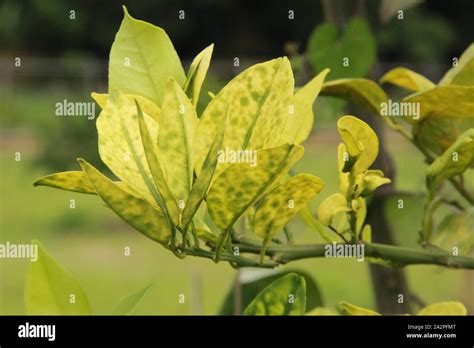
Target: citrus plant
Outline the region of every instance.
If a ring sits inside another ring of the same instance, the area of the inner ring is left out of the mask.
[[[124,8],[125,15],[110,52],[108,94],[91,94],[102,110],[97,120],[99,157],[118,179],[110,179],[84,159],[78,159],[81,170],[51,174],[40,179],[34,184],[82,193],[98,195],[107,206],[135,229],[181,258],[192,256],[227,262],[235,268],[248,266],[273,268],[294,260],[326,256],[327,244],[296,244],[287,232],[289,244],[275,238],[298,214],[333,247],[363,245],[367,259],[393,268],[414,264],[435,264],[447,267],[474,268],[474,258],[439,248],[410,249],[371,242],[372,228],[366,222],[367,198],[379,187],[390,182],[380,170],[371,169],[379,150],[378,137],[368,124],[356,117],[345,115],[336,122],[342,141],[337,150],[339,188],[319,205],[316,216],[310,211],[308,203],[324,189],[324,182],[312,173],[290,174],[290,170],[304,154],[302,143],[309,135],[313,126],[313,103],[320,92],[357,101],[380,114],[380,105],[389,98],[375,82],[363,79],[344,79],[323,83],[329,70],[325,69],[304,86],[295,90],[293,74],[287,57],[279,58],[252,66],[235,77],[215,95],[200,115],[196,109],[213,51],[212,44],[196,56],[186,74],[170,39],[163,29],[132,18]],[[392,128],[400,132],[421,149],[431,163],[427,174],[428,193],[421,240],[425,246],[430,242],[433,210],[438,202],[438,190],[443,180],[450,180],[471,206],[474,200],[458,177],[473,165],[472,146],[474,142],[472,128],[455,141],[433,135],[434,119],[441,119],[452,125],[458,117],[467,123],[473,120],[473,86],[454,85],[459,82],[471,81],[464,73],[472,77],[472,59],[461,58],[461,64],[438,86],[406,70],[393,71],[384,76],[383,81],[400,84],[418,92],[405,98],[423,103],[419,121],[404,117],[403,121],[412,126],[412,134],[392,118],[381,115]],[[295,275],[288,275],[271,285],[272,295],[260,294],[244,311],[248,314],[305,314],[304,283]],[[286,298],[290,288],[299,307],[287,307],[277,298]],[[456,152],[460,161],[450,161],[451,152]],[[246,226],[245,233],[234,226],[239,222]],[[261,304],[266,300],[279,302],[274,306]],[[463,213],[472,215],[472,210],[466,209]],[[272,288],[283,288],[279,293]]]

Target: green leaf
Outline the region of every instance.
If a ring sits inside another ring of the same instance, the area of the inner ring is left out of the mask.
[[[124,17],[110,52],[109,69],[109,92],[117,90],[124,94],[140,95],[148,99],[157,105],[161,105],[164,93],[165,85],[169,78],[174,78],[181,86],[185,80],[185,75],[179,58],[172,43],[164,30],[149,23],[132,18],[124,6]]]
[[[461,302],[453,301],[447,301],[445,302],[441,302],[432,304],[425,307],[418,312],[417,315],[466,315],[467,311],[465,307]]]
[[[286,144],[280,146],[257,151],[256,156],[257,161],[255,166],[245,163],[235,163],[231,165],[220,175],[215,180],[211,186],[207,198],[208,210],[213,220],[217,227],[224,231],[228,230],[242,214],[266,192],[271,185],[279,181],[303,154],[304,150],[303,146]]]
[[[380,314],[372,310],[361,307],[356,306],[346,302],[340,302],[340,304],[347,313],[352,316],[380,316]]]
[[[39,179],[34,182],[33,186],[47,186],[64,190],[81,193],[92,194],[96,194],[95,189],[84,172],[80,171],[70,171],[66,172],[63,172],[51,174]]]
[[[463,85],[470,86],[474,85],[474,43],[471,43],[469,47],[465,50],[457,62],[457,66],[453,66],[450,70],[449,69],[440,81],[438,85]]]
[[[194,156],[193,151],[193,147],[195,140],[195,134],[198,120],[195,110],[193,106],[184,92],[175,81],[171,79],[167,83],[161,109],[161,120],[159,125],[158,140],[158,151],[161,165],[163,170],[169,187],[175,198],[184,202],[188,199],[193,180]]]
[[[222,119],[222,115],[228,107],[227,123],[223,143],[223,149],[229,149],[234,151],[245,150],[257,150],[281,144],[281,135],[285,127],[288,118],[290,101],[293,96],[293,77],[289,61],[285,58],[279,58],[267,62],[255,65],[241,73],[231,81],[213,98],[204,111],[200,119],[198,126],[195,145],[196,155],[195,170],[198,175]],[[230,164],[226,163],[219,163],[216,171],[216,175],[220,174]]]
[[[52,258],[48,255],[46,251],[36,240],[32,242],[38,249],[38,260],[32,261],[27,275],[25,287],[25,305],[27,314],[32,315],[90,315],[91,311],[89,303],[86,295],[77,281]],[[73,298],[73,303],[70,302]]]
[[[432,243],[450,252],[458,251],[459,255],[469,255],[474,247],[474,234],[472,233],[474,230],[474,207],[471,206],[464,211],[459,213],[453,213],[445,216],[437,228],[435,235],[432,239]]]
[[[433,118],[453,118],[457,119],[464,118],[474,118],[474,86],[441,86],[426,91],[410,95],[404,98],[401,102],[419,103],[420,107],[420,113],[419,118],[415,119],[412,116],[403,118],[411,123],[415,123],[428,117]]]
[[[116,315],[128,315],[132,314],[141,303],[143,299],[149,292],[153,284],[149,284],[143,289],[124,298],[120,300],[113,312]]]
[[[244,315],[304,315],[306,307],[306,286],[304,278],[294,273],[291,273],[276,280],[269,285],[261,292],[257,296],[247,307],[244,311]]]
[[[284,142],[298,144],[302,143],[310,134],[313,127],[314,116],[313,113],[313,104],[320,91],[325,78],[329,71],[329,69],[325,69],[303,87],[294,95],[290,104],[290,110],[286,124],[286,127],[283,132],[282,139]]]
[[[253,219],[254,232],[259,236],[264,239],[262,250],[265,250],[266,245],[276,233],[280,231],[287,223],[297,215],[302,208],[304,208],[309,201],[319,194],[324,187],[324,182],[317,177],[310,174],[298,174],[285,182],[277,186],[270,192],[264,196],[257,206]]]
[[[372,241],[372,233],[371,226],[367,224],[363,227],[362,232],[362,238],[363,242],[367,243],[371,243]]]
[[[134,101],[118,93],[111,93],[104,108],[98,118],[96,124],[98,132],[99,152],[101,159],[120,180],[138,192],[140,196],[144,198],[149,202],[154,202],[158,205],[159,199],[158,194],[153,184],[153,180],[149,169],[147,163],[140,132],[137,117],[137,109]],[[158,124],[151,116],[145,115],[146,122],[152,138],[156,140],[158,132]]]
[[[359,174],[356,178],[356,195],[359,196],[359,195],[364,197],[371,194],[373,192],[379,187],[386,184],[391,183],[391,179],[384,177],[383,171],[377,170],[367,170],[366,172]]]
[[[171,229],[168,220],[162,212],[156,209],[146,201],[128,193],[106,177],[91,165],[82,159],[78,159],[78,161],[84,171],[88,176],[90,181],[101,198],[115,213],[134,228],[149,238],[167,246],[171,233]]]
[[[223,139],[227,121],[227,114],[228,110],[223,115],[223,119],[220,124],[219,129],[211,146],[202,167],[202,169],[193,186],[183,212],[182,219],[182,224],[186,229],[202,202],[205,198],[212,181],[218,161],[218,152],[222,147]]]
[[[429,189],[434,190],[442,181],[457,175],[461,174],[470,167],[474,165],[474,128],[472,128],[462,134],[443,154],[430,164],[427,171],[427,184]]]
[[[381,104],[387,102],[388,97],[379,85],[373,81],[366,79],[340,79],[324,83],[321,91],[321,95],[337,97],[356,103],[377,115],[380,114]]]
[[[389,71],[383,75],[380,79],[381,84],[385,83],[389,83],[411,91],[419,92],[423,91],[428,90],[437,86],[431,81],[425,77],[409,69],[402,67],[398,67]]]
[[[320,71],[326,68],[331,69],[330,79],[336,79],[344,77],[365,77],[374,64],[376,56],[376,43],[368,22],[361,18],[354,18],[349,21],[344,32],[341,36],[335,24],[327,23],[317,26],[309,38],[307,51],[309,61],[315,71]],[[345,58],[349,58],[348,65],[344,61]]]
[[[364,172],[371,166],[377,157],[379,144],[377,135],[375,133],[368,124],[353,116],[348,115],[340,118],[337,123],[338,130],[348,150],[350,156],[356,158],[355,162],[350,169],[353,174],[356,175]]]
[[[211,44],[198,54],[193,60],[189,69],[183,89],[187,94],[190,98],[195,109],[197,107],[201,88],[205,79],[210,63],[211,58],[213,52],[214,44]]]
[[[242,308],[246,308],[257,295],[261,292],[269,285],[276,280],[290,273],[295,274],[305,279],[306,289],[306,309],[307,311],[323,305],[322,294],[316,281],[309,273],[299,270],[287,270],[283,272],[266,271],[251,269],[242,269],[240,275],[239,280],[240,292],[241,296],[240,301]],[[230,315],[235,314],[234,310],[236,295],[235,293],[236,285],[234,282],[231,286],[220,308],[219,315]]]
[[[128,98],[132,104],[136,100],[140,104],[142,109],[144,113],[150,116],[155,122],[160,123],[160,108],[155,104],[151,101],[141,96],[137,95],[124,95],[124,97]],[[110,94],[101,94],[92,92],[91,96],[102,109],[104,109]]]
[[[328,226],[331,225],[333,219],[337,213],[349,211],[346,198],[343,194],[339,193],[334,193],[321,202],[318,208],[317,215],[318,213],[318,219],[324,224]]]
[[[138,114],[138,118],[139,130],[142,141],[146,159],[152,175],[152,179],[158,191],[155,195],[162,209],[170,219],[173,225],[175,226],[179,224],[179,209],[175,198],[168,185],[162,168],[160,163],[164,163],[159,158],[159,153],[157,150],[150,133],[149,129],[146,124],[144,116],[138,103],[136,101],[136,106]],[[152,183],[148,183],[149,186],[155,188]]]

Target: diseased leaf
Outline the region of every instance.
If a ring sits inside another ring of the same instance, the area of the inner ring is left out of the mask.
[[[357,159],[350,169],[353,174],[356,175],[366,171],[373,163],[377,157],[379,144],[377,135],[375,133],[368,124],[353,116],[348,115],[340,118],[337,123],[338,130],[350,154],[352,157],[351,148],[355,149],[357,147],[360,152],[357,156],[353,156]]]
[[[159,154],[157,150],[145,121],[144,116],[138,103],[136,105],[138,116],[139,129],[148,166],[152,175],[152,179],[153,183],[149,183],[150,186],[154,184],[158,192],[155,195],[160,206],[175,227],[179,224],[179,209],[176,200],[167,183],[163,170],[161,166],[162,160],[159,159]]]
[[[148,294],[153,284],[150,284],[143,289],[124,298],[120,300],[113,312],[116,315],[129,315],[133,313],[140,304],[145,296]]]
[[[340,302],[340,304],[347,313],[352,316],[380,316],[380,314],[372,310],[361,307],[356,306],[346,302]]]
[[[183,89],[185,91],[192,101],[193,106],[197,108],[200,92],[208,70],[213,51],[214,45],[215,44],[211,44],[198,54],[193,60],[189,69]]]
[[[442,302],[431,304],[425,307],[418,312],[417,315],[466,315],[467,311],[465,307],[461,302],[453,301],[445,301],[447,302]]]
[[[66,172],[63,172],[51,174],[39,179],[34,182],[33,186],[47,186],[64,190],[81,193],[92,194],[96,194],[95,190],[93,186],[88,179],[84,172],[80,171],[70,171]]]
[[[346,198],[343,194],[339,193],[334,193],[321,202],[318,208],[318,219],[324,224],[328,226],[331,225],[333,219],[337,213],[342,212],[349,211]]]
[[[368,22],[364,19],[358,17],[350,20],[345,29],[344,33],[340,33],[336,25],[331,23],[324,23],[316,27],[312,33],[308,41],[308,58],[313,68],[313,70],[317,72],[327,68],[331,69],[330,79],[337,79],[343,77],[364,77],[369,72],[375,61],[376,49],[376,43]],[[350,64],[343,64],[346,62]]]
[[[212,181],[218,161],[218,152],[222,147],[223,139],[227,121],[227,114],[228,110],[227,108],[222,120],[217,133],[203,164],[201,171],[194,184],[190,193],[183,212],[182,219],[183,228],[186,228],[206,196]]]
[[[202,165],[220,124],[224,112],[228,107],[227,123],[223,143],[223,150],[228,149],[233,151],[246,150],[257,150],[282,144],[280,140],[288,118],[290,101],[293,95],[293,77],[289,61],[285,58],[279,58],[267,62],[255,65],[241,73],[231,81],[213,98],[204,111],[198,125],[195,146],[196,152],[195,171],[199,175]],[[219,163],[216,171],[216,175],[220,174],[230,164],[226,163]]]
[[[107,205],[120,217],[134,228],[149,238],[158,242],[166,246],[169,240],[171,233],[171,229],[168,220],[162,212],[154,208],[146,201],[128,193],[115,184],[83,159],[79,159],[78,161],[84,171],[88,176],[90,181],[98,194]]]
[[[380,114],[381,104],[387,102],[388,97],[379,85],[373,81],[366,79],[355,79],[339,79],[324,83],[320,94],[322,95],[338,97],[345,99],[360,105],[365,108],[371,111],[376,115]]]
[[[120,94],[116,93],[111,93],[105,106],[98,118],[96,124],[98,132],[99,153],[102,160],[119,179],[139,193],[140,196],[151,202],[159,202],[159,196],[153,184],[153,180],[147,164],[137,118],[137,110],[135,102]],[[152,139],[156,139],[158,131],[158,124],[148,115],[144,115]]]
[[[155,122],[159,123],[160,115],[160,108],[155,104],[151,101],[142,96],[136,95],[124,95],[124,97],[128,98],[132,104],[136,100],[141,106],[143,112],[152,118]],[[91,96],[102,109],[104,109],[109,96],[109,94],[91,93]]]
[[[164,93],[165,85],[169,78],[174,78],[181,86],[185,80],[185,75],[179,58],[168,36],[164,30],[149,23],[132,18],[124,6],[124,17],[111,49],[109,64],[109,92],[118,91],[124,94],[140,95],[148,99],[157,105],[161,105]]]
[[[459,255],[469,255],[474,247],[474,222],[474,207],[471,206],[464,211],[459,213],[452,213],[448,215],[441,221],[433,238],[432,239],[432,243],[448,251],[453,253],[457,251]]]
[[[253,224],[255,233],[264,239],[262,250],[266,245],[276,233],[280,231],[299,211],[324,188],[324,182],[320,179],[310,174],[298,174],[287,181],[277,186],[270,192],[264,196],[257,206],[253,219]]]
[[[62,267],[52,258],[48,255],[46,251],[36,240],[31,243],[38,247],[37,261],[32,261],[27,275],[25,287],[25,304],[27,315],[91,315],[91,310],[87,297],[77,280],[73,278],[71,274]],[[70,298],[73,294],[75,298],[75,302],[71,303]]]
[[[454,66],[449,70],[446,73],[440,81],[438,85],[463,85],[470,86],[474,85],[474,43],[471,43],[469,47],[465,50],[459,59],[456,66]]]
[[[436,85],[431,81],[425,77],[409,69],[402,67],[398,67],[389,71],[383,75],[380,79],[380,83],[389,83],[411,91],[418,92],[424,91],[435,87]]]
[[[244,315],[304,315],[306,308],[306,286],[304,278],[294,273],[291,273],[276,280],[269,285],[261,292],[257,296],[247,307],[244,311]]]
[[[166,86],[162,107],[161,118],[158,135],[158,150],[160,159],[160,163],[165,174],[166,180],[171,191],[176,199],[185,202],[188,198],[191,188],[193,180],[194,156],[193,151],[193,147],[195,140],[195,134],[198,120],[193,106],[186,95],[176,82],[171,79]]]
[[[410,95],[404,98],[401,102],[419,103],[420,107],[420,117],[415,119],[411,116],[403,118],[411,123],[415,123],[428,117],[437,118],[453,118],[457,119],[464,118],[474,118],[474,86],[441,86],[426,91]]]
[[[207,198],[208,210],[213,220],[217,227],[224,231],[231,227],[238,218],[254,203],[275,183],[287,173],[287,172],[303,154],[304,150],[302,146],[285,144],[280,146],[257,151],[256,157],[257,161],[254,167],[247,163],[236,163],[231,165],[219,176],[215,180],[211,186]]]
[[[313,104],[320,91],[325,78],[329,71],[329,69],[325,69],[308,83],[295,93],[290,104],[290,110],[286,124],[285,130],[283,131],[282,138],[283,142],[297,144],[302,143],[310,134],[313,127],[314,116],[313,113]]]
[[[444,180],[463,173],[468,168],[474,165],[474,127],[465,132],[439,157],[428,167],[427,174],[427,185],[430,190],[433,190]]]

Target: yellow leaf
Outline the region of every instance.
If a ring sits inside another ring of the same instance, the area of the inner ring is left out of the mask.
[[[380,83],[389,83],[403,88],[409,90],[413,91],[418,92],[430,89],[435,87],[435,84],[425,77],[409,69],[402,67],[398,67],[389,71],[383,75],[380,79]]]
[[[466,315],[467,311],[465,307],[461,302],[453,301],[448,301],[446,302],[442,302],[431,304],[425,307],[418,312],[417,315]]]
[[[340,302],[340,303],[343,308],[349,315],[354,316],[380,316],[381,314],[372,310],[361,307],[356,306],[346,302]]]
[[[470,86],[474,85],[474,43],[471,43],[469,47],[465,50],[459,59],[456,66],[454,66],[449,70],[446,73],[440,81],[438,85],[463,85]]]
[[[257,150],[281,144],[281,135],[285,127],[288,117],[290,101],[293,95],[293,87],[294,83],[291,68],[287,58],[279,58],[267,62],[255,65],[244,71],[227,84],[210,102],[201,116],[198,126],[195,145],[196,153],[195,170],[198,175],[210,146],[216,134],[224,112],[229,108],[225,133],[223,143],[223,149],[227,148],[233,151],[244,150]],[[229,165],[225,163],[219,163],[216,172],[217,176]]]
[[[321,202],[318,208],[318,219],[324,224],[328,226],[331,225],[333,219],[336,214],[340,212],[348,211],[347,202],[346,198],[343,194],[339,193],[334,193]]]
[[[302,143],[310,134],[313,127],[313,122],[314,118],[313,111],[313,104],[320,91],[325,78],[329,71],[329,69],[325,69],[308,83],[295,93],[290,104],[290,110],[284,131],[282,135],[282,139],[284,142],[298,144]]]
[[[192,101],[193,106],[196,108],[199,98],[200,92],[210,64],[211,57],[213,52],[214,44],[211,44],[198,54],[193,60],[190,67],[183,89],[190,97]]]

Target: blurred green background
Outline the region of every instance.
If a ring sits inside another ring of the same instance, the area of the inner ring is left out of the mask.
[[[55,117],[55,103],[64,101],[91,101],[90,91],[106,92],[108,51],[123,16],[118,2],[39,0],[22,1],[4,0],[0,5],[0,40],[4,43],[0,52],[0,242],[25,243],[38,238],[53,257],[79,280],[89,297],[95,314],[108,314],[120,298],[142,288],[153,281],[155,285],[138,310],[138,314],[216,314],[237,272],[226,264],[215,264],[208,260],[189,258],[181,260],[131,229],[102,204],[97,197],[33,187],[34,180],[51,172],[78,169],[74,158],[83,157],[103,169],[98,156],[95,122],[83,117]],[[208,78],[203,90],[216,93],[224,82],[255,62],[287,54],[293,55],[295,65],[299,66],[297,58],[305,52],[311,33],[327,16],[320,1],[278,1],[271,3],[262,0],[249,2],[204,0],[198,1],[124,1],[133,16],[163,27],[171,37],[186,69],[195,54],[212,42],[216,44]],[[403,65],[411,67],[437,81],[448,68],[453,56],[459,55],[468,45],[474,34],[470,16],[474,11],[473,1],[431,1],[406,9],[403,22],[394,19],[381,21],[380,1],[366,1],[366,11],[376,43],[377,60],[370,73],[374,78],[394,66]],[[396,209],[397,196],[387,208],[398,245],[415,246],[420,225],[425,166],[421,154],[403,139],[389,132],[386,141],[397,167],[397,189],[416,193],[411,197],[404,196],[405,209]],[[342,300],[370,308],[375,306],[367,264],[337,259],[314,259],[292,263],[286,267],[304,269],[314,276],[323,294],[326,307],[335,305]],[[312,135],[305,143],[306,154],[296,167],[295,172],[307,171],[321,177],[327,185],[321,196],[312,203],[313,212],[319,202],[337,189],[336,160],[338,137],[334,123],[344,108],[320,96],[315,107],[315,124]],[[470,313],[474,313],[473,272],[429,266],[407,267],[409,286],[427,303],[446,300],[459,300],[465,303]],[[16,259],[0,259],[0,314],[24,314],[23,288],[29,261]],[[289,225],[298,242],[322,242],[317,234],[297,219]],[[186,294],[186,304],[178,303],[178,294]],[[21,57],[22,67],[14,67],[14,57]],[[233,57],[240,57],[241,67],[233,67]],[[185,20],[178,20],[179,9],[185,9]],[[288,20],[288,10],[295,10],[295,20]],[[124,247],[131,247],[131,256],[124,256]],[[71,198],[76,202],[74,210],[68,206]],[[76,20],[69,19],[71,9],[75,11]],[[16,153],[21,153],[21,161],[15,161]],[[200,110],[209,99],[202,98]],[[305,76],[297,76],[297,80],[304,81]]]

